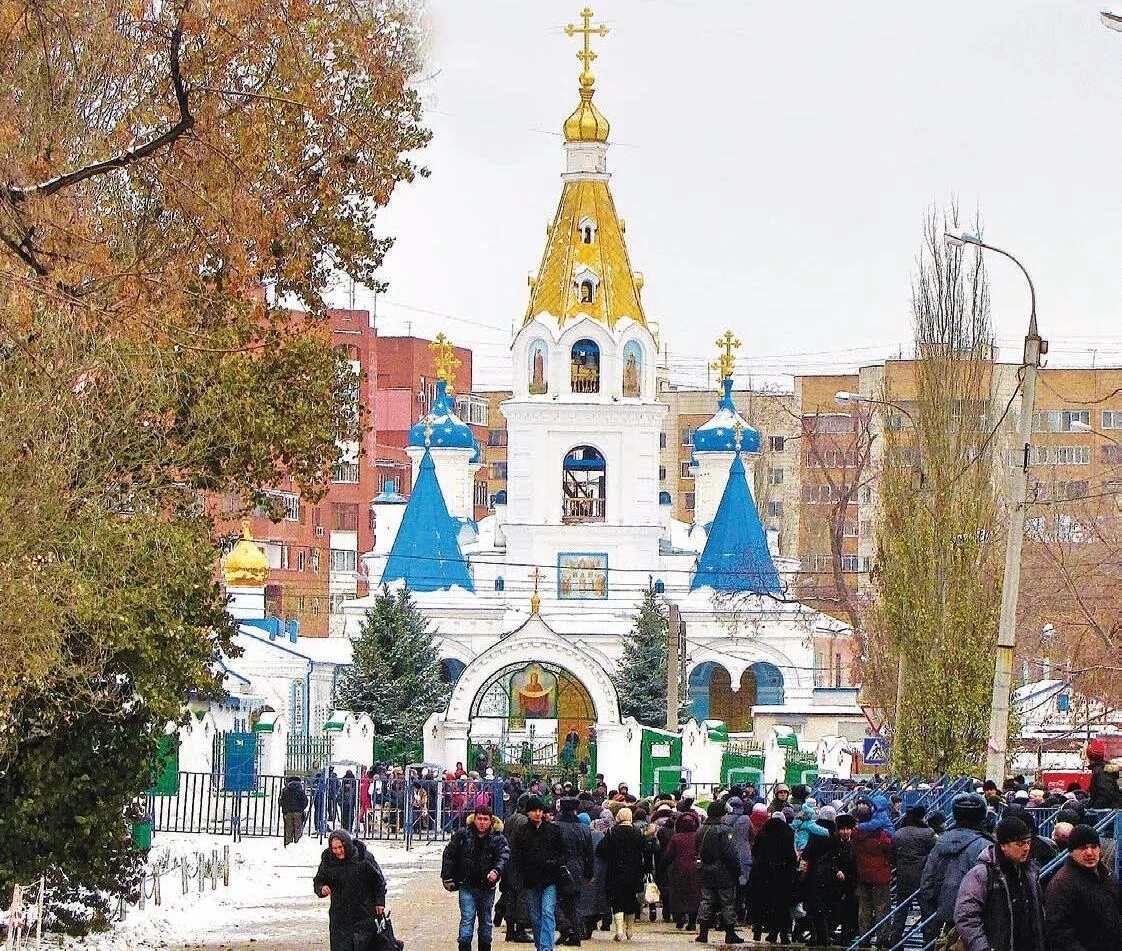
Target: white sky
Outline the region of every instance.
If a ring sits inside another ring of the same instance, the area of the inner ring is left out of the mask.
[[[1117,185],[1122,146],[1122,36],[1101,26],[1094,0],[806,0],[598,0],[592,8],[612,32],[597,43],[597,103],[612,123],[609,168],[634,267],[644,272],[647,318],[657,320],[677,378],[703,384],[718,334],[728,325],[744,340],[740,365],[757,373],[843,371],[910,347],[910,278],[926,207],[955,196],[968,217],[981,210],[986,239],[1017,254],[1036,281],[1041,333],[1051,341],[1051,364],[1122,365],[1122,213]],[[391,288],[377,302],[379,334],[445,333],[476,352],[476,386],[506,385],[511,327],[521,322],[527,300],[526,275],[537,268],[560,190],[561,124],[577,102],[577,40],[564,36],[563,24],[577,21],[582,0],[430,0],[432,77],[421,84],[434,141],[419,157],[433,176],[398,190],[380,221],[398,240],[383,269]],[[1003,357],[1016,360],[1027,321],[1027,290],[1012,263],[990,256],[993,320]],[[370,307],[371,297],[359,287],[355,303]]]

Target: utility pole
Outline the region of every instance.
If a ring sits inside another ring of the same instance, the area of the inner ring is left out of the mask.
[[[681,664],[681,638],[684,625],[677,605],[670,601],[667,635],[668,641],[667,685],[667,706],[666,729],[672,732],[678,732],[679,683],[679,671]]]

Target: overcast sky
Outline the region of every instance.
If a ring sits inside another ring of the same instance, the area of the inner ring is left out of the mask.
[[[955,197],[968,215],[981,211],[986,239],[1017,254],[1036,281],[1041,334],[1051,341],[1051,364],[1122,365],[1122,34],[1104,29],[1090,0],[803,0],[588,0],[612,33],[597,43],[597,104],[611,121],[610,181],[635,267],[645,273],[644,304],[648,318],[659,321],[674,373],[703,384],[717,335],[730,325],[743,340],[741,366],[756,373],[843,371],[910,347],[910,281],[926,207]],[[506,384],[510,333],[525,314],[528,272],[536,272],[560,189],[562,122],[577,103],[577,41],[564,36],[563,24],[577,20],[582,0],[430,0],[430,77],[421,84],[434,141],[419,157],[433,175],[397,191],[380,221],[398,240],[383,269],[390,288],[377,302],[379,334],[444,332],[475,351],[477,386]],[[1004,357],[1017,359],[1027,320],[1027,290],[1014,266],[994,256],[989,263],[995,332]],[[356,303],[370,307],[372,298],[359,287]]]

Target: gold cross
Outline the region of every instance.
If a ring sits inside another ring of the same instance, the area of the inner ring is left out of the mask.
[[[430,446],[431,437],[434,430],[429,417],[425,416],[425,426],[423,430],[426,448]]]
[[[454,370],[463,364],[454,354],[454,348],[442,331],[428,346],[433,353],[436,369],[437,379],[445,381],[447,385],[447,391],[450,395],[453,391]]]
[[[738,418],[734,424],[734,437],[735,449],[738,454],[741,450],[743,435],[743,425]]]
[[[542,573],[539,567],[535,567],[531,575],[534,585],[533,590],[533,594],[531,598],[531,606],[532,614],[538,614],[540,606],[539,587],[539,582],[542,577]]]
[[[718,360],[711,364],[711,368],[717,371],[719,375],[719,380],[732,379],[735,366],[735,359],[732,354],[733,350],[741,347],[741,341],[735,337],[731,330],[727,330],[716,342],[718,349],[724,351],[718,355]]]
[[[589,25],[594,13],[589,7],[585,7],[580,14],[584,26],[578,27],[570,23],[564,29],[565,33],[570,37],[578,33],[583,35],[583,50],[577,53],[577,58],[583,62],[583,69],[580,79],[582,85],[591,86],[595,80],[590,68],[593,61],[597,58],[597,54],[590,47],[590,37],[595,34],[603,37],[607,35],[609,31],[608,27],[603,24],[593,27]]]

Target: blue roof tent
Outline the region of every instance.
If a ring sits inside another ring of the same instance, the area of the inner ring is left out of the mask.
[[[760,448],[760,433],[748,424],[736,409],[732,396],[733,380],[725,377],[721,383],[721,394],[718,399],[717,412],[711,419],[696,430],[693,437],[694,452],[736,452],[735,435],[737,421],[741,426],[742,443],[740,448],[744,451],[756,453]]]
[[[780,594],[782,590],[779,577],[767,545],[766,537],[747,483],[745,469],[738,453],[730,467],[727,483],[691,584],[691,590],[708,587],[718,591],[733,593]]]
[[[429,444],[433,448],[450,448],[473,449],[473,461],[478,461],[477,456],[481,459],[481,450],[471,431],[470,427],[458,418],[455,413],[454,401],[447,391],[447,382],[443,380],[436,380],[436,394],[429,412],[410,428],[408,438],[408,446],[415,448],[422,448]],[[425,431],[428,426],[432,431],[427,445]]]
[[[462,523],[449,515],[440,487],[430,453],[427,449],[420,463],[418,477],[382,574],[382,584],[404,580],[411,590],[419,592],[445,590],[457,586],[473,592],[474,587],[458,541]]]

